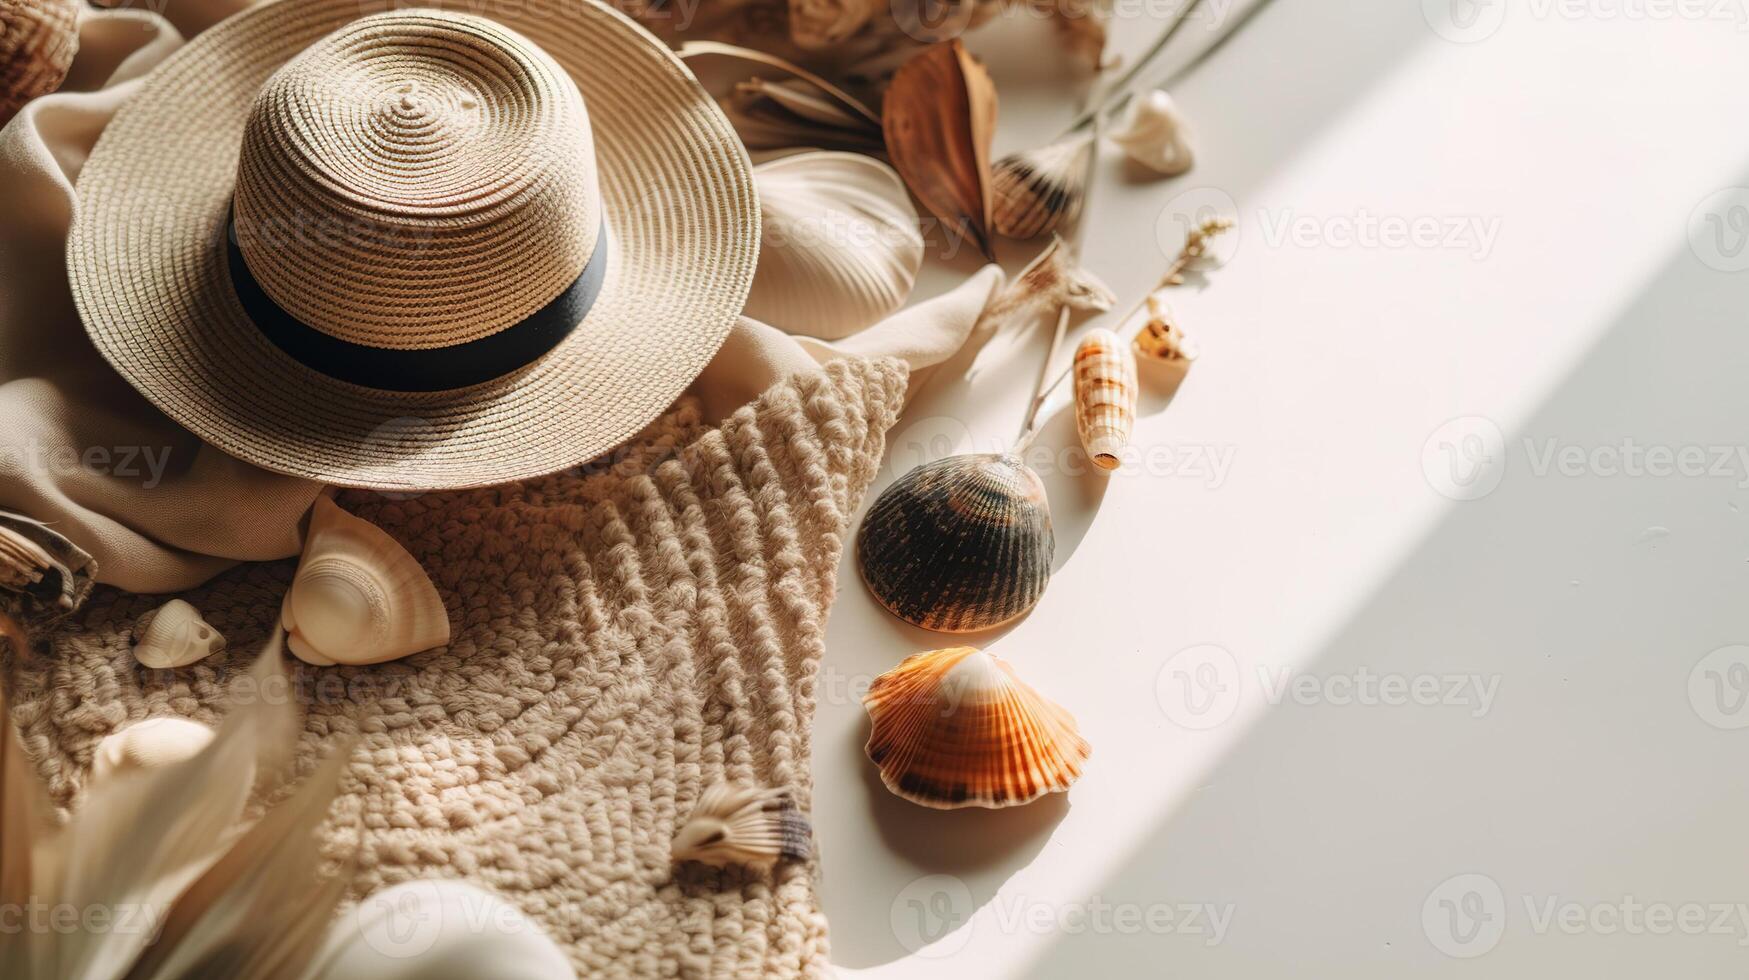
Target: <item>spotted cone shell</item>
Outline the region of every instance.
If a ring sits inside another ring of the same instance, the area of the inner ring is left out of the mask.
[[[995,808],[1024,804],[1048,793],[1066,791],[1079,776],[1091,750],[1070,713],[1018,679],[1009,664],[989,653],[968,646],[916,654],[875,680],[863,700],[873,723],[866,754],[879,767],[884,784],[899,796],[925,806],[942,809],[976,806]]]
[[[1138,398],[1137,368],[1134,353],[1115,333],[1106,329],[1095,329],[1078,345],[1074,359],[1074,388],[1077,431],[1082,444],[1092,462],[1101,469],[1114,470],[1121,464],[1121,454],[1129,444],[1136,417]]]
[[[858,561],[862,578],[876,600],[899,618],[918,627],[944,632],[974,632],[997,626],[1030,611],[1042,594],[1051,573],[1054,539],[1044,488],[1038,476],[1013,454],[961,454],[918,466],[889,487],[875,500],[858,533]]]
[[[78,22],[82,4],[74,0],[0,0],[0,125],[6,123],[32,98],[55,91],[64,80],[78,46]]]

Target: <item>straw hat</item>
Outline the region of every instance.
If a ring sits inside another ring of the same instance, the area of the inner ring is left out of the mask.
[[[472,487],[551,472],[595,457],[647,425],[693,380],[721,344],[744,302],[757,257],[758,210],[745,151],[726,119],[681,62],[632,21],[593,0],[454,0],[389,12],[382,0],[276,0],[238,14],[199,36],[159,67],[106,129],[82,171],[68,257],[73,294],[95,346],[156,406],[214,446],[265,468],[333,484],[391,489]]]

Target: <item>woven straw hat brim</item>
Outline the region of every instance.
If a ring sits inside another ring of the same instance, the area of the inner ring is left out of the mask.
[[[332,484],[381,489],[438,489],[488,485],[549,473],[591,459],[629,438],[671,404],[718,350],[743,305],[758,255],[759,213],[746,151],[722,113],[676,57],[623,15],[591,0],[453,0],[420,4],[490,18],[531,38],[571,74],[587,104],[594,135],[610,253],[605,287],[583,323],[546,357],[506,378],[458,391],[409,394],[376,391],[328,378],[293,360],[264,338],[244,314],[230,283],[223,242],[243,130],[253,95],[277,68],[326,33],[388,5],[350,0],[276,0],[236,15],[193,40],[153,72],[104,132],[79,177],[80,203],[67,249],[72,292],[91,338],[110,363],[167,415],[222,450],[267,469]]]

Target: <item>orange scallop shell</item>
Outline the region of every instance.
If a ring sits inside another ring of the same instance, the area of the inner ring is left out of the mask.
[[[866,752],[879,768],[884,784],[897,795],[924,806],[941,809],[975,806],[994,808],[1024,804],[1048,793],[1065,791],[1079,777],[1091,747],[1079,734],[1073,715],[1017,678],[1005,660],[970,646],[918,653],[876,679],[863,699],[873,725]]]

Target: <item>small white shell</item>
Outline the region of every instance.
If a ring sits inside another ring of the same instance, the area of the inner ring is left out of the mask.
[[[346,512],[326,496],[317,499],[300,565],[282,607],[282,623],[293,655],[317,666],[379,663],[447,645],[450,639],[449,619],[437,590],[417,560],[380,528]]]
[[[670,847],[674,862],[694,861],[718,867],[737,865],[768,867],[781,858],[805,860],[811,855],[811,829],[807,820],[792,803],[787,792],[732,783],[716,783],[704,791],[686,823],[677,832]]]
[[[900,177],[887,165],[861,154],[822,151],[799,154],[762,164],[753,170],[762,208],[761,249],[754,281],[744,308],[745,315],[790,332],[830,340],[841,339],[883,319],[901,307],[910,296],[924,253],[917,215]]]
[[[91,775],[94,780],[108,779],[118,774],[157,769],[193,758],[211,743],[215,734],[212,729],[200,723],[177,717],[160,717],[141,721],[118,730],[99,741],[93,753]],[[253,781],[243,780],[246,785]]]
[[[1166,176],[1175,176],[1190,170],[1195,160],[1187,123],[1171,97],[1165,91],[1153,90],[1132,98],[1122,126],[1110,136],[1131,159]]]
[[[174,599],[139,619],[134,628],[135,645],[134,654],[139,663],[153,669],[177,668],[192,664],[223,650],[226,644],[225,637],[204,620],[197,609],[183,600]]]

